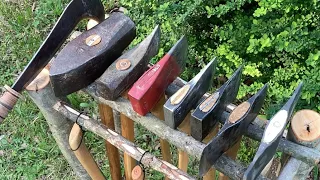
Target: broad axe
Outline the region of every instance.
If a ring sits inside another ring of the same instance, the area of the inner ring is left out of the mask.
[[[93,88],[96,95],[108,100],[113,100],[117,99],[121,94],[126,97],[126,90],[130,88],[135,81],[148,69],[148,64],[152,57],[156,55],[159,51],[160,39],[160,29],[158,25],[147,38],[130,50],[125,53],[114,62],[108,68],[101,77],[96,80],[94,84],[91,88]],[[106,142],[107,153],[111,169],[111,174],[117,170],[120,175],[120,161],[118,151],[118,149]],[[134,124],[132,120],[121,114],[120,116],[122,124],[122,135],[129,140],[134,141]],[[100,102],[99,107],[102,122],[110,128],[109,125],[113,126],[113,130],[114,128],[113,116],[112,109],[108,106],[101,103]],[[136,161],[125,153],[124,158],[125,173],[127,179],[131,179],[131,172],[136,163]],[[113,177],[112,175],[112,179],[119,179],[119,177]],[[110,162],[111,158],[112,159],[117,162]]]
[[[289,100],[286,103],[270,120],[265,130],[259,147],[253,160],[250,164],[246,171],[245,171],[243,179],[246,180],[253,180],[257,178],[257,177],[273,157],[276,152],[278,146],[281,138],[288,122],[292,115],[295,107],[300,97],[302,89],[303,83],[300,83]]]
[[[241,66],[229,79],[226,83],[225,83],[216,91],[211,95],[201,102],[197,107],[192,114],[190,121],[191,129],[191,134],[196,140],[201,141],[204,139],[217,124],[221,118],[223,111],[226,110],[226,107],[235,100],[239,89],[242,70],[244,66]]]
[[[48,63],[55,54],[72,31],[81,19],[90,18],[94,19],[98,21],[103,21],[104,17],[104,8],[100,0],[72,0],[68,5],[53,28],[49,34],[46,39],[37,51],[29,63],[19,77],[15,82],[11,88],[6,85],[5,87],[6,91],[0,99],[0,123],[5,119],[8,114],[13,108],[17,101],[20,96],[20,92],[37,76]]]
[[[65,46],[51,64],[50,75],[51,83],[56,96],[64,96],[79,90],[89,85],[102,75],[105,70],[120,56],[122,52],[131,42],[135,37],[135,25],[130,18],[124,15],[123,13],[115,12],[110,15],[110,17],[91,29],[83,33]]]
[[[180,74],[183,70],[185,66],[185,61],[187,58],[187,39],[183,36],[171,49],[159,62],[154,65],[141,76],[138,81],[134,83],[133,87],[129,90],[128,95],[130,101],[133,108],[138,114],[142,115],[146,115],[150,111],[161,120],[164,120],[163,107],[165,97],[164,93],[168,85],[174,81]],[[160,140],[161,146],[162,155],[164,160],[170,163],[171,160],[170,147],[168,142],[164,140]]]
[[[253,96],[248,100],[242,103],[234,109],[228,118],[223,126],[218,133],[218,135],[211,140],[206,146],[203,151],[201,155],[199,170],[199,173],[201,177],[206,173],[221,155],[238,142],[238,141],[245,132],[251,122],[255,119],[263,105],[267,92],[268,85],[267,84]]]

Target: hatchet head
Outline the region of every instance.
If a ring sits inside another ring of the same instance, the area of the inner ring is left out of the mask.
[[[189,112],[211,86],[213,74],[217,63],[217,59],[214,59],[203,68],[196,76],[173,95],[168,99],[164,106],[164,111],[165,123],[172,128],[175,129],[179,126]]]
[[[190,120],[191,130],[191,134],[196,140],[201,141],[205,138],[216,125],[220,119],[223,111],[226,110],[227,105],[233,102],[237,95],[239,89],[241,77],[243,66],[241,66],[229,79],[229,80],[214,93],[201,102],[192,114]]]
[[[174,81],[184,69],[185,65],[185,61],[187,58],[187,39],[183,36],[171,49],[159,62],[154,65],[141,76],[137,82],[135,82],[133,86],[128,93],[129,99],[134,110],[140,115],[144,115],[150,111],[156,104],[164,93],[168,85]]]
[[[201,155],[199,171],[201,178],[211,167],[221,155],[234,145],[245,132],[251,122],[255,119],[263,105],[267,92],[267,83],[264,87],[247,101],[244,102],[235,108],[228,118],[223,126],[218,133],[217,136],[212,139],[206,146],[203,151]]]
[[[252,180],[257,178],[257,177],[273,157],[276,152],[279,143],[289,119],[291,118],[293,111],[300,97],[301,92],[303,84],[304,83],[300,83],[289,100],[287,102],[270,120],[264,132],[263,139],[262,137],[261,143],[255,156],[253,161],[250,164],[246,171],[245,171],[243,179],[248,180]]]
[[[52,63],[50,71],[50,77],[52,86],[56,96],[60,96],[67,95],[83,88],[94,82],[97,78],[101,76],[104,71],[120,56],[122,52],[130,43],[135,37],[135,26],[131,19],[122,13],[115,12],[111,14],[109,18],[108,18],[98,25],[91,29],[83,33],[75,39],[68,43],[58,55]]]
[[[108,100],[114,100],[120,96],[125,90],[129,89],[136,80],[147,70],[150,59],[158,53],[160,42],[160,30],[159,26],[157,26],[148,37],[139,44],[124,54],[108,67],[108,69],[104,72],[102,76],[95,81],[96,87],[95,91],[97,95],[102,97]]]

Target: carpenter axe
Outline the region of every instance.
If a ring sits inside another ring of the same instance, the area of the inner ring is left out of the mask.
[[[135,26],[130,18],[119,12],[115,12],[110,15],[110,17],[91,29],[85,32],[67,44],[58,55],[51,64],[50,75],[51,83],[56,96],[64,96],[79,90],[89,85],[102,75],[105,70],[120,56],[122,52],[131,42],[135,37]]]
[[[6,91],[0,99],[0,123],[4,120],[8,114],[12,109],[21,95],[19,94],[42,70],[48,63],[58,50],[80,20],[84,18],[92,18],[98,21],[102,21],[104,18],[104,8],[100,0],[72,0],[66,8],[55,25],[46,39],[40,47],[24,70],[20,75],[11,88],[9,86],[5,86]]]
[[[286,103],[270,120],[264,132],[263,139],[262,137],[261,143],[255,156],[253,161],[250,164],[246,171],[245,171],[243,179],[246,180],[253,180],[257,178],[257,177],[273,157],[276,152],[278,146],[286,126],[293,113],[293,111],[300,97],[301,92],[303,84],[304,83],[300,83],[289,100]]]
[[[267,83],[264,87],[248,100],[239,105],[236,109],[234,109],[228,118],[223,126],[218,133],[218,135],[209,142],[204,149],[201,155],[199,170],[199,173],[201,177],[207,172],[220,156],[235,144],[236,144],[239,139],[244,134],[248,127],[251,122],[255,119],[263,105],[265,97],[267,93]]]

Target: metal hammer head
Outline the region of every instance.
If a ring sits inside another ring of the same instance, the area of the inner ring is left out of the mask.
[[[304,83],[300,83],[289,100],[287,102],[270,120],[264,132],[263,139],[262,137],[261,143],[255,156],[253,161],[252,161],[244,174],[243,179],[248,180],[252,180],[257,178],[257,177],[273,157],[279,144],[281,138],[288,121],[291,117],[296,104],[300,96],[303,84]]]
[[[147,70],[150,59],[158,53],[160,42],[160,27],[156,26],[152,32],[146,39],[136,46],[124,54],[108,67],[108,69],[104,72],[102,76],[95,81],[96,87],[96,94],[108,100],[114,100],[117,98],[126,90]]]
[[[111,14],[109,18],[93,28],[85,32],[67,44],[63,50],[59,53],[57,57],[52,63],[50,71],[51,84],[52,84],[56,96],[68,95],[87,86],[96,80],[108,67],[111,64],[120,56],[122,52],[130,43],[135,37],[135,26],[131,19],[123,14],[117,12]]]
[[[218,135],[211,140],[206,146],[203,151],[201,157],[199,171],[200,176],[203,176],[211,167],[221,155],[234,145],[245,132],[251,122],[255,119],[263,105],[267,92],[267,83],[264,87],[247,101],[242,103],[235,109],[233,111],[228,118],[223,126],[218,133]]]
[[[164,111],[165,121],[167,125],[174,129],[176,129],[181,123],[189,112],[200,99],[208,90],[211,87],[212,79],[217,63],[217,59],[213,59],[210,63],[207,64],[205,68],[204,68],[190,81],[168,99],[164,106]]]
[[[182,72],[185,66],[185,61],[187,58],[187,41],[184,35],[158,63],[157,63],[141,76],[137,82],[133,86],[128,93],[128,96],[134,110],[140,115],[144,115],[150,111],[156,104],[164,93],[168,85],[173,82],[176,77]]]
[[[239,89],[241,77],[243,66],[241,66],[229,79],[229,80],[214,93],[201,102],[192,114],[190,121],[191,129],[191,134],[196,140],[201,141],[206,137],[215,126],[219,120],[223,112],[226,108],[228,104],[232,103],[235,99],[237,95]]]

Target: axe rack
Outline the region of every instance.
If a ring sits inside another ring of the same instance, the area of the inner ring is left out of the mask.
[[[133,110],[129,101],[121,97],[114,101],[109,101],[95,95],[94,90],[93,91],[95,84],[93,83],[84,90],[96,100],[111,107],[113,109],[125,115],[148,130],[161,138],[166,140],[180,149],[199,160],[205,145],[184,133],[177,130],[172,129],[163,122],[150,113],[145,116],[140,116]],[[318,165],[320,161],[320,152],[317,150],[303,146],[282,138],[278,147],[278,150],[290,155],[295,158],[304,162],[312,166],[314,165]],[[224,155],[223,154],[214,165],[214,168],[233,179],[242,179],[243,174],[247,168]],[[264,127],[267,125],[268,121],[257,118],[251,123],[245,135],[250,138],[259,141],[261,140],[264,131]],[[178,78],[167,88],[166,95],[169,97],[185,84],[184,80]],[[220,122],[222,123],[226,120],[230,113],[235,107],[234,105],[230,104],[227,111],[223,112],[223,117]],[[105,139],[110,142],[112,141],[101,134],[108,132],[100,132],[104,129],[96,128],[96,132],[92,130],[92,132]],[[147,167],[151,167],[167,175],[171,173],[165,169],[160,171],[158,166],[146,163]],[[175,169],[179,173],[185,176],[186,179],[193,179],[192,177],[178,170],[174,166],[169,168]],[[61,111],[58,111],[64,116],[72,120],[71,118]],[[260,175],[257,179],[269,179]],[[210,94],[205,94],[203,98],[207,97]],[[100,122],[95,124],[101,127]],[[148,152],[148,157],[153,157]],[[132,158],[139,158],[139,155]],[[123,148],[116,147],[122,150]],[[155,158],[158,163],[160,162]]]

